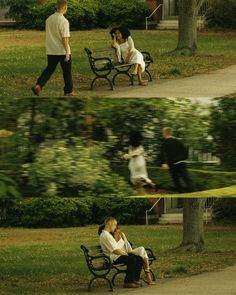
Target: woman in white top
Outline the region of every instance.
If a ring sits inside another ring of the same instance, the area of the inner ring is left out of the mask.
[[[135,48],[133,40],[130,34],[129,30],[123,27],[118,27],[120,28],[115,28],[111,30],[112,40],[112,47],[116,49],[117,56],[119,62],[134,64],[134,68],[133,75],[137,75],[138,79],[139,85],[144,86],[148,85],[142,80],[142,74],[145,70],[145,64],[144,59],[142,53]]]
[[[146,162],[144,156],[144,149],[142,145],[141,146],[142,137],[141,133],[138,131],[132,131],[130,134],[130,144],[129,148],[128,153],[124,155],[124,159],[129,160],[129,164],[128,167],[130,171],[130,180],[133,185],[138,186],[142,186],[146,184],[150,185],[151,187],[155,187],[155,185],[152,181],[152,180],[148,178],[148,175],[146,167]]]

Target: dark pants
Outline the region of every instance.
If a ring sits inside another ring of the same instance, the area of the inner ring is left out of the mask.
[[[170,165],[170,172],[177,191],[177,192],[182,193],[186,191],[187,192],[191,192],[195,189],[193,189],[192,181],[188,173],[187,168],[185,163],[181,163],[174,165]],[[183,180],[186,186],[185,190],[181,183],[181,179]]]
[[[140,280],[140,276],[143,265],[143,259],[139,256],[137,256],[133,254],[129,254],[128,256],[121,256],[113,263],[116,264],[124,264],[127,266],[127,270],[124,282],[126,283],[130,283],[134,281],[138,281]]]
[[[70,60],[66,62],[64,59],[65,59],[65,55],[49,55],[47,56],[48,62],[48,64],[37,81],[37,84],[41,86],[41,88],[45,85],[50,78],[51,76],[54,72],[59,62],[63,71],[64,84],[64,93],[67,94],[72,92],[73,90],[73,84],[71,70],[71,57]]]

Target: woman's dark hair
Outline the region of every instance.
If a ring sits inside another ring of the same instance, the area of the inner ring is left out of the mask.
[[[126,39],[131,35],[130,31],[125,27],[124,27],[121,26],[116,29],[119,30],[123,38]]]
[[[133,131],[130,133],[129,140],[129,144],[134,147],[136,147],[140,146],[141,143],[143,138],[141,132],[139,131]]]
[[[115,27],[111,29],[110,32],[111,38],[113,38],[113,34],[115,34],[115,33],[118,29],[118,27]]]
[[[103,229],[104,231],[105,226],[104,222],[103,224],[99,226],[98,230],[98,234],[99,236],[102,232]]]

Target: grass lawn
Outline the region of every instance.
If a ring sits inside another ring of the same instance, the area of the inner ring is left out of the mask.
[[[57,229],[0,229],[0,294],[25,294],[70,294],[85,293],[85,289],[90,278],[80,246],[81,244],[90,245],[98,244],[97,226],[90,226],[88,227]],[[136,245],[142,245],[151,247],[158,256],[158,261],[153,268],[159,278],[165,278],[197,274],[206,271],[210,271],[226,267],[236,263],[236,226],[219,227],[213,226],[205,226],[205,234],[206,250],[201,253],[175,253],[169,249],[180,245],[182,234],[182,226],[159,226],[155,225],[143,226],[122,226],[130,240]],[[95,284],[95,294],[99,283]]]
[[[199,73],[203,73],[225,67],[236,63],[236,32],[228,33],[210,33],[202,32],[198,34],[198,42],[199,54],[193,57],[172,57],[163,54],[174,49],[177,43],[177,31],[133,31],[132,33],[136,47],[141,50],[146,50],[150,52],[154,59],[154,63],[151,67],[151,71],[156,79],[176,78],[195,75]],[[36,79],[44,68],[46,64],[46,60],[44,44],[44,32],[39,31],[11,30],[6,30],[2,29],[0,32],[0,92],[2,97],[7,96],[31,96],[31,86],[35,83]],[[85,95],[92,93],[88,91],[92,75],[89,67],[87,58],[83,50],[84,47],[95,48],[102,48],[110,46],[110,37],[107,30],[94,30],[90,31],[78,31],[72,32],[71,44],[73,57],[73,71],[75,90]],[[43,92],[43,96],[57,96],[62,94],[62,88],[63,84],[59,66],[57,71]],[[92,94],[96,94],[95,90]]]

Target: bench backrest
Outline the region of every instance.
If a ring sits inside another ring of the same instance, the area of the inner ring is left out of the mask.
[[[107,67],[108,68],[112,68],[112,66],[118,63],[118,59],[114,48],[108,47],[109,48],[95,49],[91,50],[87,48],[84,49],[88,57],[91,68],[96,70],[102,70]]]
[[[96,271],[100,271],[110,269],[112,268],[112,266],[110,258],[104,254],[102,250],[100,245],[86,247],[83,245],[80,246],[80,247],[83,251],[89,270],[93,273]]]

